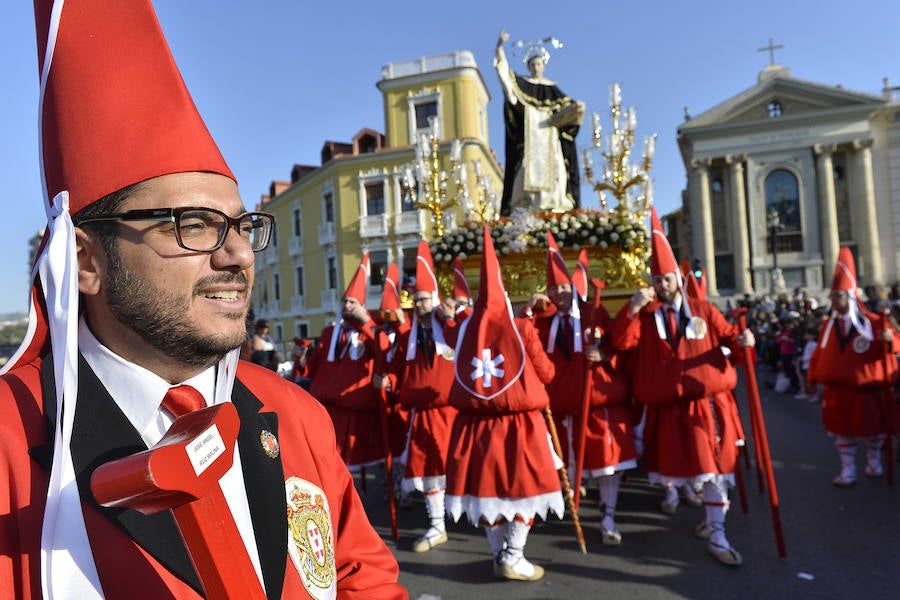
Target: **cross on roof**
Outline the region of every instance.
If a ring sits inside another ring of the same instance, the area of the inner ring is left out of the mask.
[[[756,49],[760,52],[768,51],[770,55],[770,65],[775,65],[774,51],[777,49],[783,49],[785,45],[781,44],[773,44],[773,39],[769,37],[769,45],[765,47]]]

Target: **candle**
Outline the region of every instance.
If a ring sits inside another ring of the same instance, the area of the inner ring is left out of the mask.
[[[646,137],[645,148],[645,157],[648,159],[653,159],[655,152],[655,146],[656,134]]]
[[[459,162],[461,157],[461,151],[462,145],[460,139],[454,139],[451,144],[451,161],[455,162]]]
[[[593,165],[592,160],[591,154],[589,149],[583,149],[582,154],[584,166],[585,169],[591,169]]]
[[[618,106],[621,102],[621,93],[620,88],[618,83],[614,83],[610,85],[609,92],[609,102],[611,106]]]

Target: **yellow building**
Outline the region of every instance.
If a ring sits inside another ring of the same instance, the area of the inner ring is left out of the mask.
[[[316,337],[340,310],[340,299],[364,252],[371,252],[371,277],[366,305],[370,309],[380,305],[387,264],[397,262],[406,278],[414,275],[418,241],[433,237],[431,212],[417,208],[409,194],[404,194],[404,172],[416,162],[417,138],[436,130],[441,169],[448,170],[452,140],[461,141],[461,163],[466,167],[471,197],[477,201],[480,195],[474,185],[476,164],[485,177],[487,188],[498,197],[502,190],[502,171],[489,146],[487,114],[490,96],[472,54],[468,50],[385,65],[378,86],[384,97],[385,134],[364,127],[349,143],[326,141],[322,148],[320,166],[294,165],[289,181],[273,181],[267,194],[262,197],[260,209],[276,214],[277,230],[268,249],[257,255],[252,305],[255,317],[269,319],[273,337],[289,353],[293,336]],[[460,205],[449,210],[444,221],[452,227],[466,218]],[[423,183],[418,181],[418,201],[423,199]],[[456,196],[455,184],[449,183],[449,196]]]

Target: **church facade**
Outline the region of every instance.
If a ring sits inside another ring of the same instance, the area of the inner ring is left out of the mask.
[[[719,296],[765,293],[802,287],[817,293],[828,288],[840,246],[851,247],[856,260],[860,285],[891,285],[900,279],[900,104],[886,79],[882,95],[872,95],[793,78],[788,68],[772,63],[759,74],[757,84],[697,116],[687,118],[678,130],[678,142],[688,176],[680,228],[683,257],[698,261],[706,268],[710,295]]]

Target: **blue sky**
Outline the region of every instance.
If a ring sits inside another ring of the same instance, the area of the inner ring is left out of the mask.
[[[794,77],[879,95],[884,76],[900,85],[900,5],[894,0],[864,0],[841,4],[804,0],[760,1],[741,4],[693,0],[678,2],[537,1],[373,2],[335,2],[195,0],[155,0],[157,12],[176,59],[199,108],[238,180],[246,205],[254,205],[273,179],[288,179],[293,163],[317,164],[324,140],[349,141],[363,126],[383,131],[383,106],[376,85],[384,64],[467,49],[473,53],[491,93],[489,112],[491,145],[503,160],[502,93],[491,63],[499,31],[505,27],[513,41],[555,36],[565,44],[549,61],[546,76],[556,80],[565,92],[603,114],[604,129],[609,129],[607,110],[608,84],[620,82],[624,104],[638,110],[638,137],[659,133],[653,176],[657,209],[663,214],[677,208],[686,179],[675,132],[687,106],[695,116],[751,86],[770,55],[756,51],[772,39],[786,47],[776,52],[776,61],[790,68]],[[5,81],[0,99],[0,128],[3,138],[0,162],[6,212],[0,223],[0,313],[26,309],[28,291],[27,239],[44,225],[37,157],[37,73],[31,1],[4,2],[0,24],[0,73]],[[577,144],[589,145],[589,132],[584,127]]]

